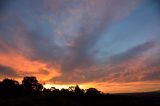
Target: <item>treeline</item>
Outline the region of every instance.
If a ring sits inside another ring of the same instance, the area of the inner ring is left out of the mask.
[[[67,89],[63,89],[59,90],[54,87],[52,87],[49,89],[44,88],[42,84],[40,84],[36,78],[37,77],[24,77],[21,84],[17,81],[12,79],[4,79],[4,80],[0,82],[0,106],[108,106],[122,106],[160,106],[160,99],[158,99],[158,97],[153,98],[152,96],[146,97],[139,97],[133,96],[121,95],[105,94],[101,92],[94,88],[83,89],[79,88],[79,86],[78,85],[70,87]]]
[[[39,94],[44,95],[52,95],[50,94],[59,95],[66,95],[71,96],[75,95],[80,97],[81,96],[88,95],[97,96],[102,94],[101,92],[94,88],[90,88],[85,90],[80,88],[79,87],[78,85],[69,87],[68,89],[64,89],[64,88],[60,90],[55,88],[56,87],[51,87],[50,89],[44,88],[42,84],[38,82],[37,78],[35,77],[24,77],[21,84],[17,81],[12,79],[8,79],[8,78],[3,80],[3,81],[0,82],[0,97],[13,97],[28,96],[41,95]]]

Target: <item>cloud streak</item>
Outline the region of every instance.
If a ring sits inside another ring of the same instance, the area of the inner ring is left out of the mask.
[[[3,77],[19,77],[14,69],[11,68],[6,66],[0,65],[0,76]]]

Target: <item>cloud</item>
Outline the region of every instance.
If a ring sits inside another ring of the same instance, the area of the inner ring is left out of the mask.
[[[47,81],[48,79],[53,77],[55,76],[59,76],[60,74],[60,70],[58,64],[57,66],[55,65],[51,67],[48,67],[47,64],[39,61],[33,60],[31,60],[27,58],[22,55],[15,52],[11,52],[13,53],[0,53],[0,64],[4,66],[12,68],[19,76],[19,78],[21,78],[25,76],[35,76],[40,80],[43,82],[43,81]]]
[[[77,68],[81,68],[88,67],[94,65],[92,54],[89,53],[90,49],[91,48],[92,48],[101,36],[101,32],[113,22],[118,20],[122,18],[128,14],[126,14],[126,10],[129,11],[131,11],[137,2],[138,1],[132,2],[127,2],[124,0],[120,2],[125,4],[127,4],[126,9],[125,8],[124,10],[123,5],[112,7],[112,6],[117,4],[117,0],[112,1],[108,1],[102,0],[100,3],[98,0],[90,1],[91,0],[84,2],[83,5],[78,8],[75,9],[75,12],[73,9],[71,12],[72,15],[69,18],[62,21],[62,27],[61,25],[60,30],[63,34],[63,36],[70,36],[67,32],[63,32],[61,28],[64,28],[63,27],[63,23],[65,25],[70,25],[65,27],[64,26],[65,29],[70,30],[70,28],[72,28],[78,32],[72,33],[71,32],[71,36],[75,39],[71,39],[72,45],[73,46],[69,47],[69,54],[63,58],[62,57],[62,61],[60,63],[62,66],[62,70],[67,73],[70,71],[72,72],[73,71]],[[79,27],[78,28],[74,25],[79,25]],[[67,11],[67,13],[70,13],[70,11]],[[118,13],[122,13],[121,15]],[[67,62],[64,60],[68,60]],[[114,12],[109,12],[112,11]],[[68,23],[69,20],[69,24]]]
[[[160,44],[159,41],[151,41],[137,46],[123,53],[116,56],[115,56],[109,60],[108,65],[109,63],[109,67],[113,67],[109,69],[110,74],[109,74],[107,79],[107,76],[105,80],[117,82],[129,82],[144,81],[151,80],[152,78],[155,80],[160,80],[159,77],[156,77],[155,74],[160,74],[160,70],[159,72],[160,67],[156,63],[160,61],[159,58],[156,58],[155,60],[154,56],[156,56],[157,57],[160,52],[159,51],[159,47],[158,45]],[[106,68],[107,70],[107,67]]]
[[[2,7],[0,17],[0,64],[13,69],[21,77],[27,75],[34,75],[43,80],[52,83],[54,82],[59,83],[73,83],[100,82],[124,82],[126,83],[151,80],[159,80],[158,74],[159,74],[159,44],[159,40],[152,40],[152,36],[156,39],[160,36],[152,29],[155,29],[154,24],[149,24],[147,28],[144,29],[150,29],[151,33],[147,34],[141,32],[148,32],[143,30],[143,26],[136,21],[132,23],[127,22],[139,19],[135,17],[145,17],[149,10],[152,10],[152,6],[145,11],[146,15],[139,15],[149,6],[142,6],[143,2],[139,0],[130,1],[126,0],[83,0],[79,1],[75,0],[41,0],[11,1],[11,0],[3,3],[7,4]],[[95,58],[95,52],[91,50],[100,42],[103,38],[109,41],[107,44],[103,43],[99,48],[109,50],[102,55],[105,55],[103,59],[99,59]],[[119,25],[122,29],[128,27],[126,33],[117,28],[112,31],[121,33],[115,36],[114,33],[108,33],[110,28],[114,26]],[[133,24],[137,25],[142,26],[142,30],[135,33],[136,30],[130,30],[135,28]],[[120,22],[124,22],[125,19],[126,26],[119,24]],[[130,44],[133,37],[134,45]],[[120,49],[124,49],[120,52],[116,52]],[[134,18],[131,16],[137,13]],[[157,20],[151,17],[146,19],[152,19]],[[158,31],[159,26],[155,27]],[[116,36],[115,40],[111,39]],[[111,54],[107,58],[107,54]],[[136,39],[139,38],[139,43]],[[145,40],[145,36],[147,36]]]
[[[5,10],[10,3],[10,0],[2,0],[0,3],[0,14],[4,13]]]
[[[159,41],[154,40],[152,41],[146,42],[137,46],[136,46],[125,52],[120,54],[115,55],[108,60],[107,63],[101,64],[99,65],[95,64],[94,66],[88,67],[84,67],[81,69],[77,69],[71,73],[65,74],[63,76],[55,77],[49,81],[54,81],[58,83],[76,83],[97,82],[102,82],[106,81],[111,83],[116,82],[122,83],[132,82],[147,81],[156,80],[160,80],[160,77],[157,76],[160,74],[159,68],[160,69],[159,65],[157,64],[160,62],[159,58],[153,57],[155,56],[159,56],[156,54],[159,54]]]
[[[154,91],[158,91],[160,86],[159,81],[144,81],[142,82],[137,82],[121,83],[115,83],[103,82],[99,83],[95,83],[91,86],[97,86],[98,89],[105,92],[116,93],[123,93],[127,92],[125,93],[132,92],[145,92],[143,91],[147,92],[147,91],[149,92]]]
[[[15,70],[10,67],[5,66],[1,65],[0,66],[0,76],[3,77],[14,77],[12,78],[16,77],[20,77],[19,76],[16,72]]]
[[[36,60],[44,61],[52,65],[58,62],[61,64],[62,71],[66,72],[74,70],[75,68],[88,66],[93,64],[92,58],[90,54],[88,54],[88,50],[95,44],[100,37],[101,33],[103,29],[110,25],[111,22],[118,20],[122,18],[127,15],[129,11],[130,11],[138,4],[140,0],[137,0],[133,2],[129,2],[125,0],[118,2],[118,0],[111,1],[101,0],[100,2],[97,0],[92,1],[92,0],[77,2],[79,1],[73,1],[71,0],[67,2],[61,1],[53,1],[47,0],[45,1],[34,1],[32,4],[30,1],[20,2],[16,4],[11,5],[7,13],[10,15],[6,15],[7,19],[4,19],[1,26],[4,27],[0,30],[2,31],[1,38],[6,45],[13,49],[20,52],[24,55],[31,59]],[[73,42],[72,47],[68,47],[68,44],[72,44],[69,42]],[[123,4],[118,6],[117,2]],[[64,62],[67,58],[68,62]],[[52,30],[50,27],[53,27],[53,32]],[[123,5],[126,5],[125,9]],[[12,14],[10,10],[10,9],[12,9]]]
[[[115,55],[112,57],[110,57],[110,61],[109,62],[113,64],[120,63],[122,63],[131,59],[132,59],[143,56],[144,55],[146,54],[144,53],[151,51],[152,49],[154,53],[155,52],[154,48],[159,48],[158,45],[159,45],[159,41],[157,40],[150,40],[152,41],[148,41],[142,44],[136,46],[122,53]]]

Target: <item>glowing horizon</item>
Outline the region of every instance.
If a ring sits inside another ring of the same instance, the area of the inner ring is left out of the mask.
[[[65,85],[61,84],[46,84],[42,85],[44,86],[44,88],[50,89],[51,87],[55,87],[56,89],[60,89],[60,90],[64,88],[64,89],[68,89],[69,87],[78,85],[80,88],[85,90],[86,89],[91,88],[95,88],[104,93],[129,93],[142,92],[146,92],[159,91],[160,85],[155,86],[157,87],[157,88],[150,86],[155,84],[159,84],[160,82],[158,81],[153,82],[155,83],[151,82],[145,82],[151,85],[147,86],[149,85],[146,85],[145,87],[141,85],[145,84],[144,82],[134,83],[129,83],[128,85],[125,83],[120,83],[122,84],[116,83],[109,83],[105,85],[107,86],[103,87],[100,86],[98,87],[99,84],[95,83],[78,84],[63,84]],[[131,87],[135,87],[134,89]],[[128,90],[125,90],[126,88]],[[125,89],[124,88],[125,86]]]

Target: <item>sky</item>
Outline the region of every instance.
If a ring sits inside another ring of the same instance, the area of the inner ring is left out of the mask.
[[[48,86],[65,87],[69,85],[74,85],[79,84],[81,88],[94,87],[104,92],[114,93],[129,92],[142,92],[160,90],[160,10],[160,0],[0,0],[0,79],[11,78],[21,81],[24,76],[36,76],[41,83],[45,83]]]

